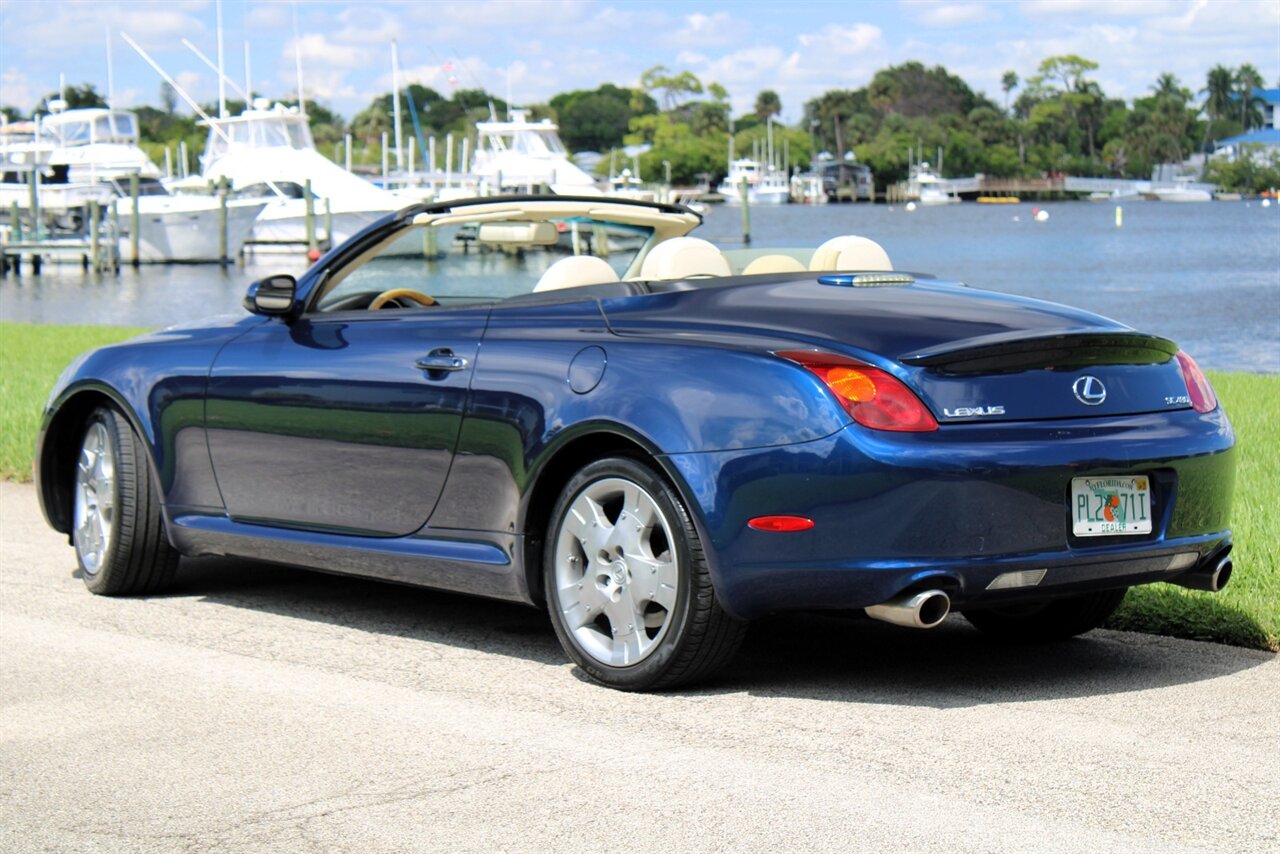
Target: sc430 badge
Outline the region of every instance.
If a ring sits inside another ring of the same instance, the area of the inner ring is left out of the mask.
[[[1005,408],[1002,404],[993,406],[963,407],[952,409],[943,408],[944,416],[951,418],[974,417],[1005,415]]]

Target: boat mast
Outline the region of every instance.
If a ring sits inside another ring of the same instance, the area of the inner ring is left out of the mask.
[[[251,108],[253,99],[252,90],[250,56],[250,46],[247,40],[244,43],[245,90],[246,100],[246,109]]]
[[[302,116],[306,117],[306,111],[303,82],[303,75],[300,50],[300,42],[297,15],[297,4],[293,1],[292,10],[295,50],[295,67],[297,80],[298,102],[299,110]]]
[[[223,27],[222,4],[221,0],[215,1],[216,18],[217,68],[219,84],[218,92],[219,96],[219,118],[226,118],[227,114],[226,105],[226,90],[224,68]]]
[[[111,31],[109,27],[106,30],[106,48],[107,70],[107,104],[108,108],[114,108],[113,65]]]
[[[403,171],[402,136],[398,51],[397,40],[393,39],[391,45],[392,74],[393,90],[393,131],[395,138],[395,157],[397,171]]]

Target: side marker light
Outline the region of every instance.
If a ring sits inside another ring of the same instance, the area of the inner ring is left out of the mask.
[[[748,527],[755,530],[770,532],[796,532],[808,530],[815,527],[815,522],[809,518],[791,515],[769,515],[754,518],[748,521]]]

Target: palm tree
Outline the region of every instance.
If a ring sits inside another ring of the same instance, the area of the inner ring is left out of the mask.
[[[1262,102],[1261,98],[1255,94],[1255,90],[1261,88],[1264,83],[1262,76],[1252,64],[1245,63],[1235,72],[1235,91],[1239,101],[1242,127],[1247,132],[1254,123],[1261,125],[1262,117],[1259,108]]]
[[[1012,70],[1006,70],[1002,76],[1002,86],[1005,96],[1005,112],[1008,113],[1010,92],[1019,85],[1019,78],[1016,72]]]
[[[775,116],[781,113],[782,108],[780,99],[777,93],[769,88],[760,92],[757,96],[754,110],[756,114],[762,121],[767,120],[771,116]]]
[[[1202,152],[1207,146],[1214,122],[1228,116],[1234,109],[1233,95],[1234,75],[1230,69],[1220,64],[1210,69],[1206,78],[1206,85],[1199,93],[1206,96],[1202,107],[1207,119],[1201,148]]]

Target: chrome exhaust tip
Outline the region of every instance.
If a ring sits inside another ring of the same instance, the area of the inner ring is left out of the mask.
[[[867,617],[905,627],[927,629],[939,625],[949,614],[951,607],[950,597],[941,590],[933,589],[920,592],[903,594],[883,603],[865,608]]]
[[[1230,556],[1224,556],[1210,569],[1197,570],[1172,579],[1173,583],[1186,588],[1216,593],[1224,589],[1229,582],[1233,571],[1233,562]]]

